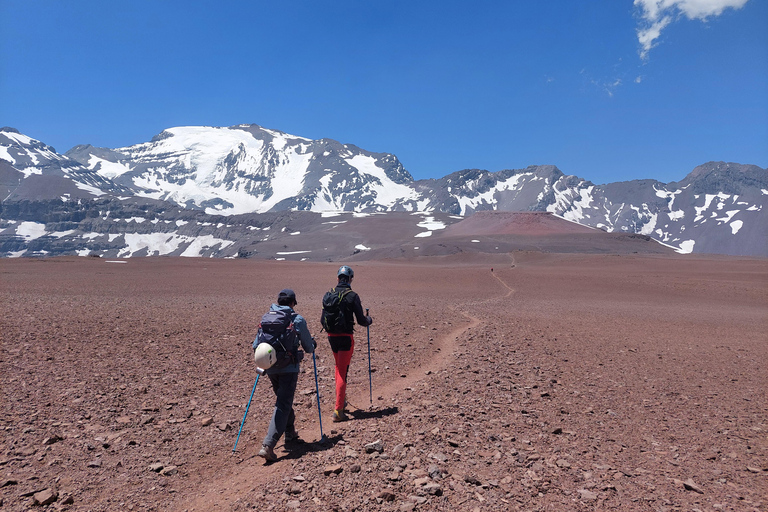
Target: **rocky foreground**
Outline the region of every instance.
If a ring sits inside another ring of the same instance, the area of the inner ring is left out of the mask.
[[[761,510],[768,510],[767,332],[768,274],[764,260],[662,256],[548,255],[518,252],[488,262],[435,259],[413,264],[357,263],[354,286],[371,312],[372,405],[369,397],[366,330],[359,331],[350,382],[351,421],[335,424],[330,421],[333,397],[333,357],[319,329],[319,297],[333,284],[337,265],[242,260],[134,259],[118,264],[95,258],[2,261],[0,370],[1,402],[0,502],[2,510],[287,510]],[[258,384],[235,454],[232,450],[255,376],[249,349],[258,319],[281,287],[295,288],[301,312],[318,340],[317,363],[325,440],[321,440],[312,358],[305,359],[295,405],[304,444],[278,445],[278,462],[267,465],[257,455],[274,401],[266,379]]]

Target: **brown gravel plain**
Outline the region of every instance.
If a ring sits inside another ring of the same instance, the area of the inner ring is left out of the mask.
[[[334,283],[338,263],[162,258],[136,258],[117,263],[98,258],[0,259],[0,387],[0,510],[153,511],[337,510],[574,511],[768,511],[768,347],[768,266],[766,260],[672,255],[547,254],[519,251],[484,259],[479,255],[355,263],[354,287],[375,319],[370,331],[373,403],[369,401],[366,330],[359,330],[350,378],[351,421],[335,424],[329,420],[333,401],[333,356],[319,328],[320,298]],[[255,376],[250,347],[259,318],[283,287],[295,288],[301,312],[319,343],[317,361],[325,442],[321,442],[311,356],[304,361],[295,404],[303,444],[278,448],[279,462],[267,465],[257,456],[274,400],[266,380],[258,384],[235,454],[232,450]]]

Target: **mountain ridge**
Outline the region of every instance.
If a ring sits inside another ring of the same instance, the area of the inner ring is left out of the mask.
[[[165,129],[147,142],[120,148],[99,148],[86,144],[75,146],[62,155],[43,143],[9,128],[0,129],[0,162],[7,164],[2,184],[3,209],[0,236],[18,237],[18,220],[7,216],[9,203],[54,198],[59,186],[62,203],[74,198],[112,198],[112,215],[119,209],[119,201],[129,197],[138,202],[159,201],[167,212],[175,208],[198,211],[213,217],[288,211],[381,213],[386,212],[437,212],[464,217],[483,211],[547,212],[573,222],[608,232],[643,234],[682,252],[710,252],[726,254],[767,256],[765,206],[768,189],[768,173],[758,166],[714,161],[699,165],[678,182],[664,183],[649,178],[597,185],[588,180],[564,173],[553,164],[495,171],[464,169],[436,179],[415,180],[394,154],[372,152],[330,139],[313,140],[254,125],[238,125],[230,127],[177,127]],[[5,250],[4,254],[20,252],[18,242],[15,250]]]

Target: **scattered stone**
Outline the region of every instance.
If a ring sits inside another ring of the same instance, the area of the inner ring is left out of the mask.
[[[428,469],[428,473],[431,478],[436,480],[444,478],[443,477],[443,473],[439,466],[435,464],[431,464]]]
[[[33,495],[34,504],[40,506],[46,506],[51,504],[55,502],[58,498],[58,493],[51,489],[45,489],[45,490],[38,492]]]
[[[18,451],[18,454],[23,457],[28,457],[33,455],[36,453],[36,449],[32,447],[24,447]]]
[[[440,462],[444,462],[447,461],[448,457],[444,454],[441,452],[439,452],[435,454],[430,454],[429,457]]]
[[[160,472],[161,475],[166,476],[170,476],[174,475],[178,473],[178,469],[177,466],[171,465],[170,466],[164,467]]]
[[[325,467],[323,472],[325,476],[328,476],[332,474],[339,474],[343,471],[343,467],[342,466],[337,464],[338,465],[333,465]]]
[[[417,486],[423,486],[431,482],[431,479],[428,477],[422,477],[414,480],[414,485]]]
[[[21,497],[31,497],[36,493],[44,491],[47,488],[43,487],[37,487],[31,490],[20,494]]]
[[[588,501],[592,501],[598,499],[598,495],[595,493],[586,489],[579,489],[578,492],[580,494],[580,498],[583,500]]]
[[[480,486],[481,484],[480,480],[475,477],[471,475],[466,475],[465,474],[464,479],[465,482],[476,486]]]
[[[231,429],[231,427],[229,423],[221,423],[215,426],[221,431],[227,431]]]
[[[691,479],[689,479],[684,482],[683,483],[684,488],[687,490],[693,491],[700,494],[704,494],[704,490],[699,486]]]
[[[201,426],[205,427],[208,426],[212,425],[214,420],[212,417],[203,417],[205,418],[201,418]]]
[[[570,468],[571,466],[571,464],[569,462],[564,459],[559,459],[556,461],[556,465],[561,468]]]
[[[7,480],[0,481],[0,488],[6,487],[7,486],[16,485],[19,483],[15,480],[11,479],[5,479]]]
[[[563,429],[558,427],[559,428],[555,428],[552,433],[555,435],[559,435],[563,433]]]
[[[675,485],[686,490],[693,491],[702,494],[705,492],[691,479],[686,480],[688,481],[684,481],[674,478],[669,478]]]
[[[442,486],[436,483],[432,482],[425,485],[422,489],[430,495],[441,496],[443,493]]]
[[[92,468],[100,468],[102,465],[102,463],[100,459],[96,459],[92,461],[90,461],[87,465],[87,467]]]
[[[154,472],[158,472],[158,473],[164,468],[164,464],[160,463],[154,463],[149,466],[149,470]]]
[[[398,481],[402,478],[400,473],[398,472],[392,472],[387,475],[387,479],[390,481]]]
[[[293,480],[298,482],[302,482],[306,481],[306,478],[302,475],[298,475],[293,477]]]
[[[57,435],[54,435],[45,439],[44,438],[43,444],[46,445],[51,445],[63,440],[64,438]]]
[[[354,464],[350,466],[350,472],[355,473],[359,473],[361,470],[361,466],[358,464]]]
[[[383,453],[384,447],[383,443],[380,439],[365,445],[364,449],[365,449],[366,453],[372,453],[374,452]]]
[[[378,494],[377,498],[378,498],[384,501],[388,501],[390,502],[395,500],[396,496],[392,492],[388,491],[385,490]]]

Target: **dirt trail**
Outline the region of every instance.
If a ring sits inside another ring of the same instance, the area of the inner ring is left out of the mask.
[[[250,455],[245,458],[231,452],[225,456],[219,456],[211,465],[216,466],[215,479],[210,476],[211,468],[207,467],[192,471],[191,478],[199,482],[195,486],[199,491],[195,498],[177,503],[174,509],[178,512],[212,510],[233,502],[246,493],[268,482],[280,480],[286,477],[291,470],[291,465],[278,463],[266,465],[260,457]],[[468,313],[471,306],[511,296],[515,291],[497,273],[492,272],[493,277],[507,290],[504,295],[464,304],[462,309],[450,308],[457,314],[467,319],[468,323],[455,328],[439,338],[433,357],[423,362],[399,379],[393,379],[383,385],[375,382],[373,387],[374,403],[369,409],[363,408],[370,403],[369,390],[363,386],[359,386],[349,395],[349,402],[353,409],[362,405],[361,411],[372,411],[386,407],[397,393],[415,386],[428,375],[448,368],[455,359],[458,342],[462,335],[480,324],[480,319]],[[362,335],[356,341],[356,357],[367,357],[367,340]],[[330,415],[323,415],[323,433],[327,433],[338,424],[331,423]],[[306,432],[319,431],[318,420],[303,423],[303,428]]]

